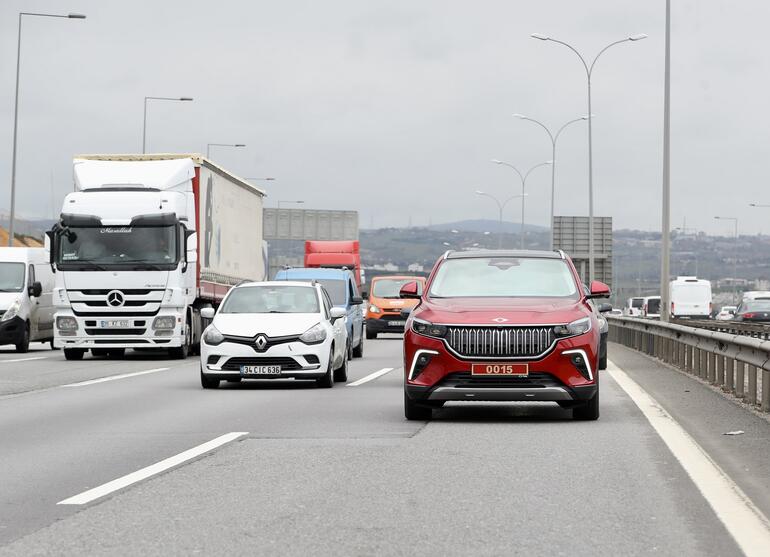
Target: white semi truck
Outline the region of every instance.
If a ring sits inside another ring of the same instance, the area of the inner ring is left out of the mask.
[[[267,271],[262,234],[263,191],[197,154],[150,155],[84,155],[74,158],[75,191],[66,196],[59,220],[47,234],[56,282],[53,297],[56,308],[53,346],[63,349],[66,359],[81,359],[88,349],[94,354],[120,358],[127,348],[167,350],[172,357],[183,358],[197,349],[204,326],[199,309],[219,303],[231,286],[245,280],[264,280]]]

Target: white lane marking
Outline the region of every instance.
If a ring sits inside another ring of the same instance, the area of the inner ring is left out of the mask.
[[[748,557],[767,557],[770,546],[770,522],[748,497],[711,458],[699,444],[645,391],[623,371],[612,362],[608,362],[608,371],[613,378],[639,408],[685,470],[743,552]]]
[[[57,505],[83,505],[105,496],[175,467],[233,441],[248,434],[248,432],[231,432],[171,457],[91,489],[57,503]]]
[[[0,360],[0,363],[12,363],[30,361],[48,359],[47,357],[29,357],[27,358],[10,359],[6,360]]]
[[[347,384],[348,387],[355,387],[373,380],[378,378],[390,372],[396,368],[385,368],[370,374],[352,383]]]
[[[162,368],[158,368],[136,372],[129,373],[111,376],[90,380],[74,383],[62,385],[60,386],[65,388],[72,387],[79,387],[116,380],[150,374],[168,370],[171,368],[166,367]]]

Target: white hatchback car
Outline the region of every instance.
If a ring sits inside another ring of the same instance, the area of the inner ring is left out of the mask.
[[[202,317],[214,320],[203,333],[201,344],[201,383],[203,388],[210,389],[217,388],[221,380],[236,382],[246,379],[292,379],[315,380],[319,387],[332,387],[335,381],[347,381],[345,309],[334,307],[327,293],[320,284],[282,281],[244,283],[231,289],[216,312],[211,308],[204,308],[201,312]]]

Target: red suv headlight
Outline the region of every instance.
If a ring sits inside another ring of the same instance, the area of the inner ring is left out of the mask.
[[[418,334],[425,336],[436,338],[445,338],[447,331],[447,327],[444,325],[430,323],[430,322],[414,318],[412,322],[412,330]]]
[[[566,325],[558,325],[554,327],[554,333],[558,338],[562,338],[581,335],[591,331],[591,321],[590,317],[585,317],[574,321]]]

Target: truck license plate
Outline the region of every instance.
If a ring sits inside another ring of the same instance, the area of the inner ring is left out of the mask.
[[[240,367],[241,375],[279,375],[281,372],[281,366],[277,365],[269,366],[262,366],[246,365]]]
[[[500,376],[528,376],[528,364],[516,364],[504,363],[496,364],[492,363],[486,364],[472,364],[471,375]]]
[[[405,326],[405,321],[388,321],[388,326],[397,327],[401,327]]]
[[[101,320],[97,323],[99,323],[99,328],[130,328],[131,325],[129,320]]]

